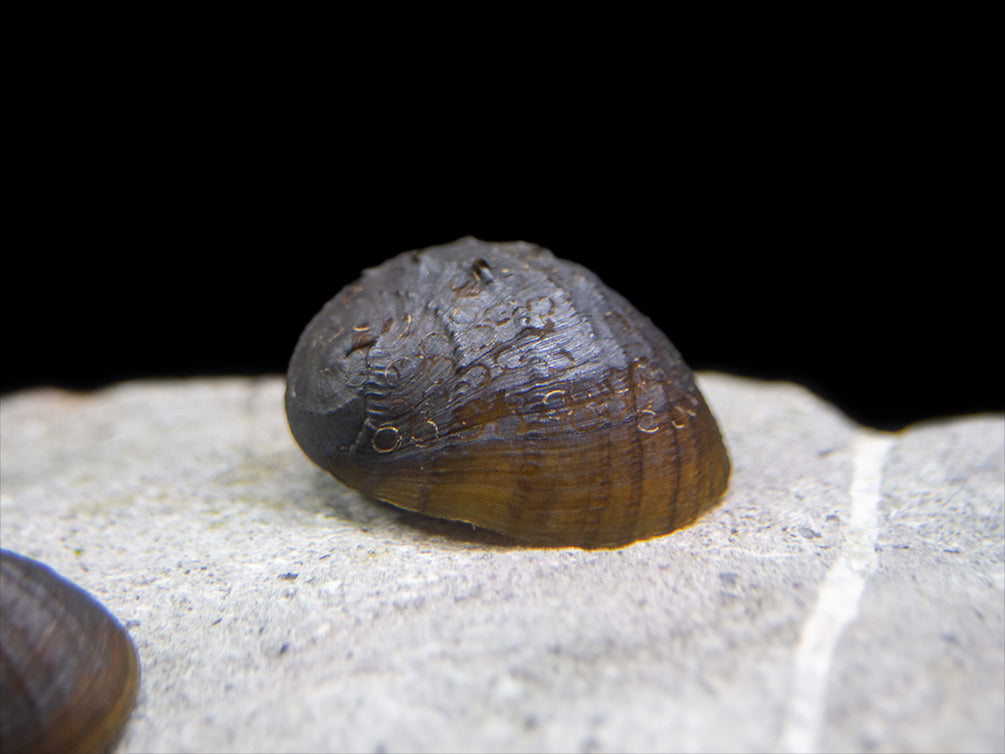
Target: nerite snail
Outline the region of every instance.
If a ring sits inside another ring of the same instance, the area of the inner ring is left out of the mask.
[[[90,595],[41,563],[5,550],[0,552],[0,752],[82,752],[105,751],[114,744],[132,709],[139,685],[139,664],[135,650],[123,627]]]
[[[661,331],[590,271],[527,242],[492,244],[467,237],[454,243],[395,256],[342,290],[312,319],[297,343],[287,374],[286,408],[292,433],[307,456],[342,482],[370,496],[432,516],[465,521],[539,544],[591,547],[617,546],[664,534],[689,523],[718,500],[726,489],[730,467],[720,432],[686,363]]]

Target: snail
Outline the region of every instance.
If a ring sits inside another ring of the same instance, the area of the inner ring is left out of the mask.
[[[5,550],[0,550],[0,719],[0,752],[78,752],[105,751],[114,744],[132,709],[139,683],[139,666],[135,649],[123,628],[92,596],[39,562]]]
[[[616,547],[661,535],[690,523],[719,500],[727,487],[730,465],[720,432],[689,369],[665,334],[588,269],[526,242],[487,243],[468,236],[453,243],[397,255],[344,288],[313,318],[299,338],[288,368],[285,404],[292,435],[309,458],[351,488],[399,507],[498,531],[538,546]]]

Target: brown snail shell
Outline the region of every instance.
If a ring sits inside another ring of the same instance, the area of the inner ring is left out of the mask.
[[[309,324],[298,341],[287,374],[286,408],[291,430],[306,455],[350,487],[400,507],[438,517],[465,521],[541,545],[618,546],[663,534],[687,524],[722,497],[731,469],[720,431],[681,356],[658,327],[586,269],[527,242],[490,244],[469,237],[447,245],[401,254],[370,270],[328,302]]]
[[[107,750],[115,742],[133,706],[139,683],[139,661],[130,639],[118,622],[89,594],[39,562],[0,549],[0,716],[0,752],[86,752]]]

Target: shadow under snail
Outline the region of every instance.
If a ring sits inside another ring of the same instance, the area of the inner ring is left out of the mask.
[[[348,486],[396,506],[437,517],[464,521],[541,545],[614,547],[665,534],[690,523],[719,500],[727,487],[730,465],[720,431],[680,354],[658,328],[590,271],[529,243],[486,243],[470,237],[449,244],[401,254],[367,271],[325,305],[300,335],[287,373],[286,409],[293,436],[308,457]]]
[[[0,753],[105,751],[114,745],[132,709],[138,691],[139,665],[135,650],[123,627],[92,596],[39,562],[5,550],[0,550],[0,743]]]

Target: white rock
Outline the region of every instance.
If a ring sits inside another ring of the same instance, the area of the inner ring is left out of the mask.
[[[685,530],[617,550],[527,548],[465,525],[431,520],[362,498],[310,464],[292,441],[282,409],[282,378],[132,382],[88,395],[42,389],[5,396],[0,407],[0,545],[43,561],[96,595],[130,630],[142,659],[141,693],[119,751],[264,751],[889,750],[1000,751],[1005,749],[1005,419],[1001,414],[933,421],[887,436],[859,428],[834,408],[798,386],[707,374],[698,380],[725,434],[735,470],[723,504]]]

